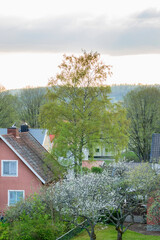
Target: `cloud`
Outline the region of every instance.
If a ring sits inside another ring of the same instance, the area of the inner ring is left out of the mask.
[[[157,10],[153,8],[149,9],[148,9],[138,14],[137,13],[137,18],[142,19],[158,18],[160,18],[160,11]]]
[[[97,51],[107,54],[114,55],[120,55],[150,53],[160,53],[160,12],[152,9],[131,16],[127,19],[117,22],[109,21],[105,16],[97,17],[97,18],[86,16],[64,16],[52,18],[35,20],[34,21],[14,18],[0,18],[0,51],[5,52],[79,52],[83,49]]]

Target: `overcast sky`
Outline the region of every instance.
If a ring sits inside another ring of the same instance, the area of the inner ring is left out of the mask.
[[[101,55],[105,63],[113,66],[112,70],[113,74],[112,78],[107,81],[110,83],[160,83],[160,0],[136,0],[132,1],[126,0],[100,0],[96,1],[92,0],[60,0],[56,1],[52,0],[0,0],[0,83],[8,89],[24,87],[28,85],[33,86],[46,86],[50,77],[55,75],[58,70],[58,66],[61,62],[63,53],[74,54],[80,54],[82,49],[89,51],[98,51]]]

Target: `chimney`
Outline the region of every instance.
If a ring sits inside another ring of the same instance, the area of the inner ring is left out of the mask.
[[[12,128],[7,128],[7,134],[13,135],[15,138],[18,137],[19,137],[19,130],[15,127],[10,127]]]
[[[28,132],[29,130],[28,126],[25,122],[25,124],[21,125],[21,132]]]

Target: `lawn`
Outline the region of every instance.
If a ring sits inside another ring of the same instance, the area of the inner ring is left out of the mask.
[[[117,233],[114,226],[109,226],[99,225],[97,226],[96,227],[96,232],[97,240],[116,240],[117,238]],[[123,236],[123,240],[160,240],[160,236],[157,236],[145,235],[128,230],[127,230],[125,234]],[[84,230],[83,232],[78,235],[78,236],[73,238],[72,240],[88,240],[90,239],[86,231]]]

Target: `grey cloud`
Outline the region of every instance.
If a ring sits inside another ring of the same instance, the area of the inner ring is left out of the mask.
[[[0,19],[0,51],[12,51],[49,52],[78,52],[82,49],[97,51],[108,54],[115,55],[137,54],[148,53],[160,53],[160,24],[156,21],[149,21],[149,13],[148,16],[147,21],[140,19],[140,15],[135,16],[122,23],[114,24],[107,21],[105,16],[98,18],[94,18],[74,16],[65,16],[57,18],[34,20],[33,22],[20,19]]]
[[[142,19],[158,18],[160,18],[160,11],[157,10],[153,8],[149,9],[148,9],[136,15],[137,18]]]

